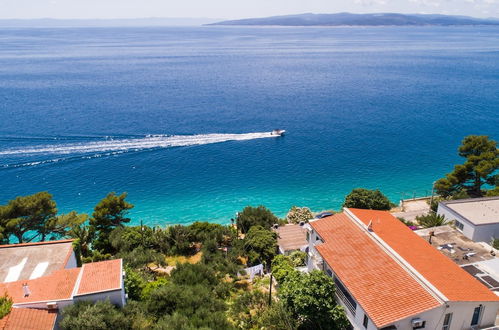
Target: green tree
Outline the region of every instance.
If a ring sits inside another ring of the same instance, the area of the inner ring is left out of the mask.
[[[140,300],[142,297],[142,292],[145,287],[147,283],[145,279],[141,275],[140,273],[136,271],[131,267],[125,266],[125,276],[124,280],[125,290],[129,298],[135,300]]]
[[[238,229],[243,233],[247,233],[252,226],[256,226],[258,225],[264,228],[270,229],[274,224],[278,223],[278,219],[270,210],[263,206],[254,207],[248,206],[239,212],[236,220]]]
[[[85,330],[89,329],[96,330],[119,329],[131,329],[129,321],[123,316],[125,315],[108,301],[88,302],[90,301],[80,301],[63,309],[62,314],[62,319],[59,325],[62,329],[81,330]]]
[[[47,223],[47,228],[55,237],[53,238],[58,238],[68,236],[72,228],[78,226],[82,225],[88,220],[88,215],[83,213],[79,215],[76,211],[72,211],[66,214],[63,214],[50,218]]]
[[[252,226],[247,233],[244,239],[244,248],[248,257],[250,265],[262,263],[270,266],[272,260],[277,253],[278,246],[277,241],[277,234],[274,232],[266,229],[261,226],[257,225],[258,226]]]
[[[90,225],[97,234],[97,239],[94,243],[94,248],[101,250],[104,252],[113,252],[112,247],[109,241],[109,235],[112,230],[117,227],[123,226],[124,223],[128,223],[131,219],[126,217],[129,210],[133,208],[133,204],[126,201],[127,194],[123,193],[119,196],[112,192],[111,192],[95,206],[94,211],[90,220]]]
[[[192,254],[195,250],[194,251],[193,239],[191,231],[187,227],[180,225],[172,225],[174,226],[169,226],[164,230],[163,237],[165,241],[170,247],[170,253],[174,255],[176,254],[187,255]]]
[[[10,313],[13,303],[12,299],[5,293],[3,296],[0,296],[0,319],[1,319]]]
[[[214,295],[209,287],[201,285],[178,285],[171,283],[170,284],[160,287],[152,292],[147,302],[147,309],[150,314],[162,324],[167,324],[166,320],[171,321],[175,314],[182,317],[189,327],[194,328],[229,329],[231,328],[225,316],[226,304]]]
[[[71,238],[75,239],[76,250],[80,251],[81,256],[85,258],[91,256],[90,246],[94,236],[93,228],[83,224],[75,225],[67,232],[67,236]]]
[[[286,279],[290,277],[290,275],[299,272],[293,267],[295,267],[290,257],[281,254],[274,257],[272,261],[272,273],[276,280],[279,284],[283,283]]]
[[[497,185],[499,181],[499,175],[496,173],[499,168],[499,153],[496,141],[490,139],[486,136],[470,135],[464,138],[458,149],[459,156],[465,158],[464,164],[455,165],[454,170],[435,183],[435,188],[437,193],[444,197],[452,196],[464,190],[470,197],[481,197],[485,195],[487,191],[482,187],[485,185]]]
[[[271,306],[262,311],[262,312],[258,318],[258,329],[275,330],[293,330],[298,329],[299,324],[297,319],[293,316],[289,310],[282,301],[274,301]]]
[[[436,213],[431,212],[427,214],[419,216],[416,217],[416,221],[423,227],[425,228],[429,228],[446,225],[448,222],[443,215],[436,214]]]
[[[322,272],[316,270],[307,274],[299,273],[292,276],[282,283],[279,291],[279,295],[296,319],[302,320],[299,329],[346,329],[349,324],[342,307],[338,306],[334,297],[335,287],[333,279]]]
[[[346,197],[343,206],[349,208],[369,209],[376,210],[390,210],[394,204],[382,193],[378,190],[370,190],[362,188],[357,188],[352,190]]]
[[[233,323],[240,329],[257,329],[261,328],[259,323],[259,316],[269,307],[268,300],[268,295],[258,290],[253,290],[244,292],[236,297],[236,298],[232,303],[229,312],[230,317]]]
[[[51,219],[55,217],[57,210],[55,201],[52,199],[52,195],[47,192],[41,192],[26,196],[21,196],[9,201],[6,205],[0,206],[0,226],[5,227],[4,232],[7,237],[10,233],[15,236],[19,243],[29,242],[39,237],[42,242],[50,232],[50,228],[49,224]],[[26,237],[28,235],[31,237]]]
[[[195,264],[183,263],[185,264],[180,264],[172,271],[170,279],[172,283],[179,285],[201,285],[205,287],[212,288],[216,286],[219,282],[219,280],[212,268],[204,264],[199,263]]]
[[[309,208],[307,207],[302,207],[292,206],[290,210],[288,212],[286,216],[286,220],[290,223],[295,224],[302,222],[302,221],[306,223],[307,222],[311,219],[313,219],[313,214]]]

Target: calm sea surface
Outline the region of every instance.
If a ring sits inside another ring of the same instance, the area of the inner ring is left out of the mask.
[[[355,187],[379,188],[393,200],[430,193],[432,182],[448,172],[459,159],[455,150],[466,134],[486,134],[499,140],[499,27],[275,28],[195,27],[190,28],[2,29],[0,35],[0,204],[20,195],[46,190],[53,194],[61,212],[76,210],[87,213],[109,191],[128,192],[130,201],[136,205],[131,214],[133,221],[157,225],[205,220],[224,223],[245,206],[264,204],[282,217],[292,205],[308,206],[315,211],[340,207],[345,194]],[[283,138],[272,138],[269,133],[274,128],[286,129],[289,133]]]

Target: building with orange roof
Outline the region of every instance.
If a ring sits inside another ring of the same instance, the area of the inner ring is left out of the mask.
[[[25,272],[26,265],[35,265],[34,269],[39,268],[35,261],[23,262],[15,273],[11,272],[6,274],[11,280],[0,283],[0,296],[7,294],[13,301],[13,309],[9,315],[0,320],[0,330],[7,329],[32,329],[24,326],[27,321],[38,317],[46,322],[65,307],[81,300],[92,301],[110,300],[114,305],[122,306],[126,304],[124,285],[124,276],[122,260],[118,259],[85,264],[81,267],[76,266],[71,260],[75,253],[69,251],[65,245],[72,246],[72,240],[66,241],[23,244],[8,246],[0,246],[0,256],[6,256],[11,262],[15,259],[24,260],[32,258],[37,254],[31,250],[36,247],[42,250],[38,255],[44,257],[47,251],[54,251],[57,256],[50,260],[49,266],[44,267],[44,272],[38,276],[32,276],[34,267],[28,267]],[[57,248],[45,250],[47,246]],[[35,329],[45,329],[45,327],[38,327]],[[13,252],[13,256],[9,256],[9,252]],[[15,276],[18,280],[12,280]]]
[[[388,212],[345,208],[343,213],[312,221],[307,225],[308,233],[308,269],[321,269],[334,279],[336,286],[336,295],[340,304],[344,306],[349,319],[355,329],[476,329],[494,325],[499,306],[499,298],[473,277],[425,241]]]
[[[53,330],[56,326],[57,312],[53,311],[24,308],[14,308],[10,313],[0,320],[0,330]]]
[[[22,308],[55,309],[61,309],[79,300],[87,300],[96,301],[109,299],[114,305],[123,306],[125,303],[125,298],[122,263],[122,259],[117,259],[85,264],[79,268],[64,269],[56,271],[50,275],[31,280],[24,280],[0,284],[0,296],[6,293],[13,299],[13,307]]]

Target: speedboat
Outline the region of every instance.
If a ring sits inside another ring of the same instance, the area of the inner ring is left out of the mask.
[[[276,129],[274,130],[269,134],[279,136],[283,136],[286,131],[284,130],[278,129]]]

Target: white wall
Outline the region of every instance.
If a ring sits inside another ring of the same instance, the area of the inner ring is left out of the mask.
[[[64,268],[67,269],[76,268],[77,266],[77,262],[75,253],[74,250],[71,254],[71,255]]]
[[[450,209],[446,206],[441,203],[440,203],[437,210],[437,214],[442,215],[449,221],[453,221],[457,220],[463,224],[463,228],[462,230],[456,227],[456,229],[463,233],[463,235],[470,239],[474,240],[473,239],[475,228],[474,224],[465,219],[457,213]]]
[[[454,221],[456,220],[463,224],[463,228],[462,230],[456,227],[456,229],[463,233],[463,235],[472,240],[476,242],[483,242],[490,243],[493,238],[499,238],[499,223],[486,224],[480,225],[476,225],[464,218],[459,214],[441,203],[440,203],[438,207],[437,214],[442,215],[449,221]]]
[[[472,240],[478,242],[483,242],[490,243],[493,239],[494,238],[499,238],[499,223],[495,223],[491,224],[481,225],[475,227],[474,235]]]
[[[499,306],[499,302],[449,302],[438,308],[416,315],[410,317],[394,323],[397,329],[403,329],[412,330],[411,320],[418,317],[426,321],[425,329],[442,329],[445,314],[452,313],[452,318],[450,328],[452,330],[471,329],[471,322],[474,310],[474,308],[482,304],[484,307],[479,325],[480,328],[493,325],[494,324]]]
[[[124,306],[125,302],[124,294],[125,294],[123,289],[119,289],[121,290],[110,291],[102,293],[89,294],[85,295],[77,296],[74,297],[74,301],[103,301],[107,299],[109,299],[112,304],[122,307]]]

